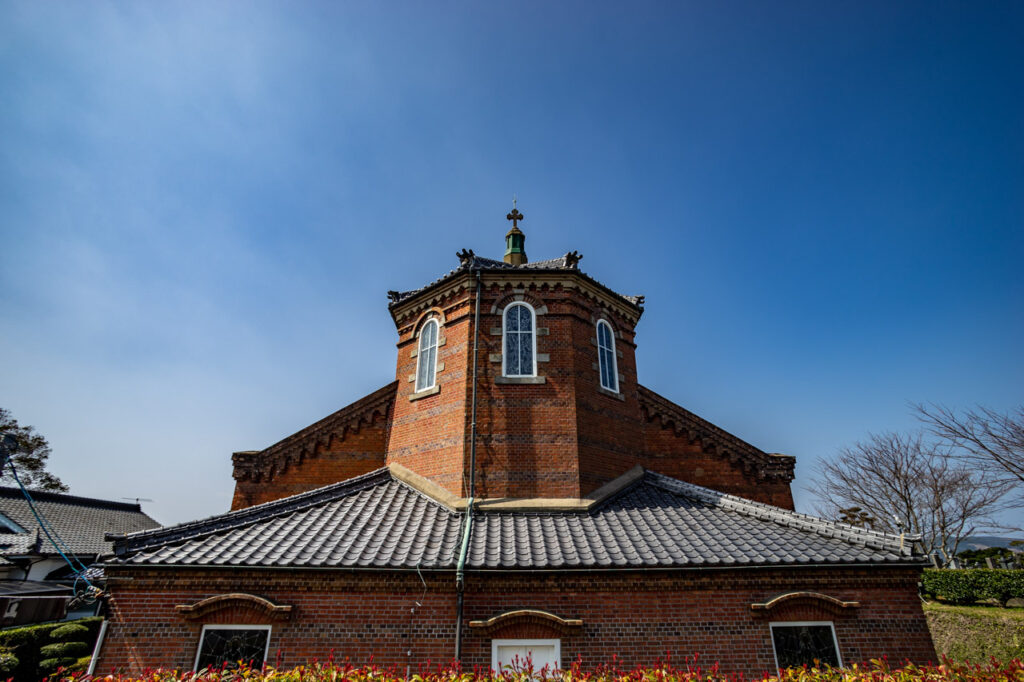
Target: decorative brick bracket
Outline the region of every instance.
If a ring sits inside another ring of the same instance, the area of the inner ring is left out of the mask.
[[[488,635],[501,628],[515,624],[543,625],[557,631],[563,635],[578,634],[582,629],[583,623],[582,619],[565,619],[545,611],[528,609],[522,609],[503,613],[486,620],[474,620],[469,622],[469,627],[480,630],[481,634]]]
[[[232,457],[234,480],[256,482],[269,481],[292,465],[301,463],[308,458],[315,458],[335,441],[343,441],[348,433],[358,433],[361,428],[373,426],[376,420],[388,420],[392,412],[398,385],[397,380],[275,444],[261,451],[235,452]]]
[[[859,608],[861,602],[853,601],[844,601],[821,593],[801,591],[785,593],[777,596],[766,602],[760,603],[752,603],[750,608],[754,611],[770,612],[774,609],[783,605],[803,605],[820,607],[837,614],[849,609]]]
[[[293,608],[291,605],[278,605],[264,598],[244,593],[231,593],[214,596],[203,600],[191,605],[178,605],[174,608],[184,620],[199,620],[213,613],[230,608],[244,608],[261,613],[274,621],[285,621],[289,619]]]
[[[781,481],[790,484],[794,478],[795,457],[776,453],[766,453],[657,394],[643,386],[638,386],[638,394],[642,413],[648,422],[659,421],[662,428],[671,428],[678,435],[687,437],[691,444],[699,443],[704,451],[723,459],[758,481]]]

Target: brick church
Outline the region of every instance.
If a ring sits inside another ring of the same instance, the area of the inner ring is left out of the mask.
[[[936,658],[916,589],[925,560],[915,538],[887,535],[793,512],[794,457],[762,451],[638,383],[635,331],[644,309],[644,297],[619,294],[579,270],[579,253],[530,262],[515,207],[502,261],[461,251],[456,268],[418,290],[387,293],[398,336],[395,381],[265,449],[233,454],[235,489],[231,512],[203,520],[115,537],[115,556],[107,562],[109,627],[99,647],[98,672],[139,671],[148,667],[200,668],[240,660],[290,667],[333,654],[414,671],[426,660],[496,668],[529,655],[536,666],[567,667],[580,656],[586,666],[610,661],[614,653],[626,667],[693,655],[748,676],[817,659],[837,666],[880,656],[924,662]]]

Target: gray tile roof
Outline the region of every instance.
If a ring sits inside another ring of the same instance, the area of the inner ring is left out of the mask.
[[[462,516],[392,478],[387,468],[296,496],[189,523],[131,535],[115,544],[116,552],[139,552],[128,558],[129,563],[240,565],[244,566],[449,567],[457,548]]]
[[[39,513],[43,516],[73,553],[81,555],[109,554],[113,546],[103,538],[106,532],[126,533],[158,527],[158,523],[143,512],[137,503],[116,502],[50,492],[30,491]],[[43,535],[40,543],[35,542],[39,526],[20,488],[0,487],[0,513],[24,529],[26,533],[0,533],[0,555],[13,555],[29,553],[57,554],[52,545]]]
[[[724,494],[647,471],[638,481],[585,512],[545,511],[474,512],[467,568],[482,570],[605,569],[920,563],[924,559],[898,537],[839,524]],[[452,569],[456,565],[464,515],[395,478],[387,468],[305,494],[188,524],[130,535],[117,541],[118,561],[134,565],[403,568]]]
[[[37,536],[27,533],[11,533],[5,532],[0,534],[0,566],[12,565],[16,565],[16,562],[8,559],[7,556],[14,557],[35,553],[35,549],[37,541]]]
[[[389,307],[393,307],[417,295],[438,285],[459,273],[479,270],[483,272],[507,270],[550,271],[573,271],[610,293],[626,301],[641,310],[644,303],[644,296],[630,296],[617,293],[588,275],[579,271],[577,262],[583,257],[574,251],[559,257],[516,265],[509,264],[502,261],[477,256],[472,250],[464,250],[457,255],[461,261],[459,266],[426,285],[417,289],[403,292],[395,291],[388,291],[390,300]]]

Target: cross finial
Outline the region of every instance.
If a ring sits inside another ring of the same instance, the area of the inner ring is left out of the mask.
[[[513,228],[516,229],[518,221],[523,220],[524,216],[517,210],[516,205],[516,200],[514,196],[513,205],[513,210],[507,214],[506,218],[513,222]]]
[[[513,208],[511,212],[506,215],[507,220],[512,221],[512,227],[505,236],[506,246],[505,254],[503,259],[505,263],[513,265],[522,265],[526,263],[527,259],[525,249],[525,236],[522,231],[518,228],[518,222],[522,221],[524,217],[522,213],[518,211],[516,198],[514,195],[513,202]]]

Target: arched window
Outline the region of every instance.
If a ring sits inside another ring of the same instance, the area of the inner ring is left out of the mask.
[[[429,319],[420,330],[417,356],[416,393],[434,387],[436,376],[436,366],[438,342],[438,323],[436,319]]]
[[[618,384],[617,363],[613,332],[609,322],[600,319],[597,324],[597,332],[600,380],[601,388],[618,393]]]
[[[503,375],[507,377],[517,377],[536,376],[536,367],[535,316],[533,308],[525,303],[515,303],[505,308],[503,316]]]

